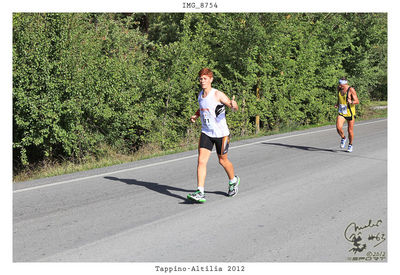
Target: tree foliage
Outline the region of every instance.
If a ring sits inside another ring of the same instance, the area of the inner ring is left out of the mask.
[[[66,159],[78,161],[89,155],[100,155],[103,143],[125,153],[136,150],[147,143],[157,144],[163,149],[176,147],[188,134],[191,126],[187,119],[197,110],[197,95],[199,91],[197,72],[203,67],[210,67],[215,73],[214,86],[230,96],[235,95],[241,109],[237,113],[228,112],[229,127],[234,135],[243,135],[255,132],[255,117],[259,116],[262,128],[271,129],[287,125],[304,125],[331,121],[335,116],[335,108],[337,79],[345,75],[355,88],[362,103],[372,99],[387,99],[387,14],[321,13],[238,13],[136,14],[14,13],[13,18],[13,153],[14,165],[17,169],[44,159]]]

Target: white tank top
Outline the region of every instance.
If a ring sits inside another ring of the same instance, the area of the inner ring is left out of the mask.
[[[228,136],[229,134],[229,130],[226,122],[225,113],[225,105],[222,103],[216,100],[215,95],[216,89],[212,88],[207,97],[203,98],[203,90],[199,93],[198,100],[199,104],[200,114],[202,125],[202,132],[210,137],[218,138]]]

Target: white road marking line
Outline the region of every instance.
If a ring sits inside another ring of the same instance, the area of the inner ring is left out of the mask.
[[[161,165],[174,162],[191,158],[197,157],[197,154],[192,155],[175,159],[164,161],[136,167],[124,169],[116,171],[99,174],[85,177],[68,180],[59,182],[41,185],[33,187],[25,188],[13,191],[13,193],[18,193],[50,187],[64,184],[94,178],[129,171]],[[320,130],[290,135],[269,139],[264,140],[236,146],[230,148],[230,150],[241,148],[269,141],[279,140],[280,139],[296,137],[323,132],[334,130],[336,130],[336,127]],[[375,121],[355,124],[355,126],[361,126],[385,121],[388,119],[383,119],[385,120],[381,120]]]

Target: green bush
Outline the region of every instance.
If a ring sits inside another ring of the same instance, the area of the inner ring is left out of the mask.
[[[100,148],[111,147],[120,152],[127,153],[137,150],[145,144],[155,144],[162,149],[176,148],[194,130],[188,119],[197,109],[198,82],[196,73],[203,67],[210,67],[215,73],[214,86],[231,97],[235,95],[240,108],[239,112],[227,112],[229,126],[233,135],[253,134],[256,130],[255,117],[259,117],[261,127],[267,130],[287,126],[332,122],[337,114],[335,108],[337,79],[346,75],[357,92],[362,103],[387,97],[387,14],[305,13],[251,13],[126,14],[14,13],[13,18],[13,157],[15,170],[46,159],[80,161],[88,155],[98,156],[103,153]]]

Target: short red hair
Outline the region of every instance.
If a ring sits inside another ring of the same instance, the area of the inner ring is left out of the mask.
[[[200,70],[198,75],[199,77],[199,78],[204,75],[206,75],[210,77],[211,78],[213,78],[213,72],[208,68],[204,68]]]

